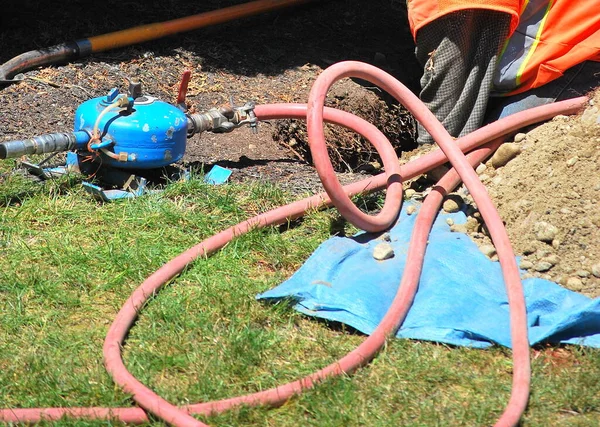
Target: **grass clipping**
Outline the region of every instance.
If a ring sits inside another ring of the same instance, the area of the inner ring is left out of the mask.
[[[414,119],[410,113],[402,106],[383,99],[374,92],[348,79],[344,79],[332,87],[326,100],[326,106],[335,108],[355,114],[376,126],[389,139],[397,154],[414,149],[416,145],[416,131]],[[326,124],[324,133],[330,158],[334,169],[339,172],[365,171],[369,172],[378,171],[381,167],[381,158],[371,143],[352,131],[341,126]],[[312,164],[312,158],[308,143],[306,123],[302,121],[290,120],[282,120],[277,122],[273,135],[275,141],[290,151],[301,161]]]

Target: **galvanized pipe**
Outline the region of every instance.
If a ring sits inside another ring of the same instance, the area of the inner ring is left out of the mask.
[[[84,148],[90,139],[90,135],[85,131],[78,131],[76,132],[54,133],[37,136],[29,139],[8,141],[0,143],[0,159],[13,158],[19,157],[25,155],[51,153],[68,151],[80,148]]]

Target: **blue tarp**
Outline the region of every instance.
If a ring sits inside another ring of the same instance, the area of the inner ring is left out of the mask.
[[[430,237],[418,291],[413,304],[397,336],[473,347],[484,348],[496,343],[510,348],[509,310],[499,262],[493,262],[481,253],[473,241],[463,233],[451,232],[446,220],[451,217],[455,223],[463,223],[467,218],[460,212],[455,214],[439,214],[433,227]],[[305,314],[343,323],[369,335],[382,319],[397,291],[405,264],[409,241],[417,214],[406,215],[406,202],[399,220],[389,233],[395,256],[383,261],[376,261],[372,255],[374,247],[383,241],[378,236],[365,233],[349,238],[333,237],[322,244],[290,279],[273,289],[256,297],[273,301],[290,298],[296,302],[295,308]],[[580,344],[600,348],[600,298],[591,299],[546,280],[531,278],[523,280],[528,313],[529,337],[532,344],[543,342]]]

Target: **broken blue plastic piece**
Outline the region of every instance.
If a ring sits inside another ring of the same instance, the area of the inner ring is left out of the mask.
[[[232,173],[232,171],[217,165],[214,165],[210,171],[206,174],[204,178],[205,182],[209,184],[216,185],[224,184],[228,180]]]
[[[89,182],[81,182],[85,190],[96,198],[105,202],[109,202],[117,200],[127,199],[139,196],[147,192],[146,187],[146,181],[143,177],[139,182],[139,186],[134,192],[116,189],[103,190],[102,188],[93,184]]]

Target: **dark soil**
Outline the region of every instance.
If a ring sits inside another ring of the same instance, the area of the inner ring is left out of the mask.
[[[168,102],[174,102],[180,77],[185,68],[192,70],[192,81],[189,86],[188,105],[200,112],[232,101],[240,105],[251,99],[259,103],[290,102],[306,102],[311,85],[320,71],[332,63],[350,59],[371,63],[387,70],[412,88],[417,87],[419,74],[403,2],[322,1],[194,31],[131,47],[99,53],[74,63],[28,71],[26,81],[0,90],[0,138],[4,140],[71,129],[75,107],[89,98],[104,95],[113,87],[127,88],[127,79],[138,77],[143,83],[145,92]],[[173,0],[149,7],[143,2],[70,2],[66,11],[63,2],[37,2],[29,0],[5,6],[2,21],[0,63],[26,51],[147,23],[163,21],[243,2],[210,0],[202,3]],[[312,168],[302,124],[282,123],[262,123],[258,136],[240,128],[229,134],[194,136],[189,140],[184,163],[203,166],[205,171],[216,164],[233,170],[232,180],[259,179],[275,181],[298,192],[313,191],[320,186]],[[414,148],[414,125],[406,112],[358,83],[347,81],[336,86],[328,104],[357,113],[380,127],[396,145],[398,152]],[[367,143],[345,129],[328,127],[335,167],[342,172],[372,171],[378,168],[378,157]]]

